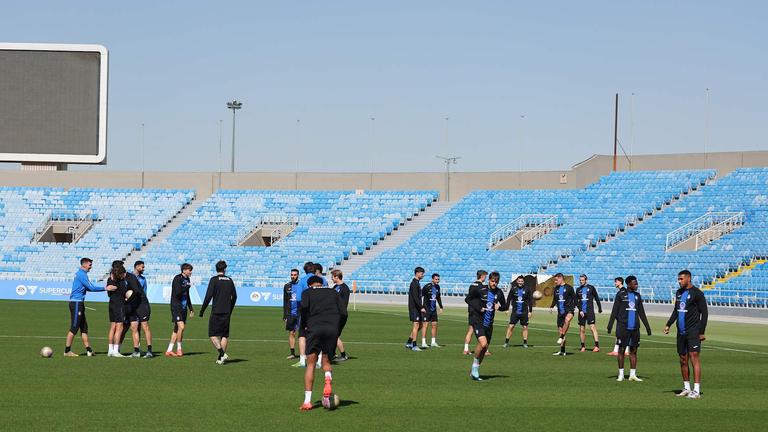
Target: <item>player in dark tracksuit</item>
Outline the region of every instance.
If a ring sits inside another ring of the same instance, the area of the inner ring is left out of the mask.
[[[507,348],[514,329],[518,322],[522,325],[523,347],[528,349],[528,329],[529,319],[531,318],[534,305],[534,300],[531,293],[524,285],[524,277],[521,275],[517,277],[508,294],[507,301],[509,308],[510,319],[506,334],[504,348]]]
[[[323,393],[324,402],[332,395],[332,369],[329,356],[335,349],[338,339],[341,317],[346,315],[346,310],[338,293],[333,289],[323,287],[323,278],[314,275],[307,279],[307,283],[310,288],[303,293],[300,311],[304,334],[306,334],[306,349],[307,359],[305,377],[305,398],[300,410],[309,410],[313,409],[312,400],[312,389],[314,381],[314,371],[317,360],[321,358],[322,367],[325,372],[325,383]]]
[[[579,333],[581,345],[581,352],[586,352],[585,343],[586,339],[585,330],[586,325],[589,325],[595,342],[592,352],[599,352],[599,338],[596,326],[594,303],[597,302],[598,313],[602,313],[602,307],[600,301],[599,296],[595,287],[587,283],[587,276],[583,274],[579,277],[580,285],[576,290],[576,297],[579,310],[578,325],[579,323]]]
[[[552,305],[551,303],[551,310],[557,309],[557,325],[559,333],[559,337],[557,342],[560,346],[560,351],[553,353],[555,356],[560,355],[565,356],[566,337],[569,326],[572,319],[576,302],[576,296],[573,287],[564,282],[564,277],[562,273],[559,273],[554,276],[555,282]]]
[[[624,381],[624,368],[625,348],[630,347],[630,381],[643,381],[636,376],[637,358],[637,351],[640,339],[639,325],[641,320],[644,325],[649,336],[652,334],[644,309],[642,299],[637,291],[638,283],[636,276],[627,276],[626,281],[628,289],[618,293],[615,298],[607,330],[610,335],[615,320],[617,324],[616,334],[619,346],[618,359],[619,371],[617,381]]]
[[[687,270],[683,270],[678,275],[678,283],[680,288],[676,291],[674,309],[663,332],[668,335],[671,326],[677,322],[677,349],[680,359],[681,372],[684,383],[684,390],[677,396],[686,396],[692,399],[697,399],[701,397],[700,388],[701,369],[700,358],[701,343],[706,339],[705,334],[708,318],[708,311],[705,297],[702,291],[691,283],[691,273]],[[692,363],[694,375],[694,389],[690,388],[690,375],[689,362]]]
[[[338,294],[344,309],[344,314],[340,317],[339,332],[339,337],[337,343],[337,347],[340,353],[340,356],[335,358],[336,361],[346,361],[348,358],[343,342],[340,337],[346,325],[348,317],[348,306],[351,292],[347,284],[343,282],[343,275],[342,271],[338,269],[335,269],[331,271],[332,280],[334,284],[333,288]]]
[[[431,277],[431,282],[427,283],[422,289],[422,304],[426,311],[424,322],[422,326],[422,348],[427,348],[426,337],[428,323],[431,323],[431,347],[440,347],[437,342],[438,310],[441,314],[443,310],[440,285],[440,274],[434,273]]]
[[[107,285],[116,286],[116,290],[108,293],[109,299],[108,314],[109,312],[110,327],[108,333],[108,357],[124,357],[120,352],[120,344],[126,319],[126,297],[129,291],[126,279],[126,271],[123,265],[122,261],[114,261],[107,281]]]
[[[121,339],[121,344],[129,328],[131,331],[134,351],[131,356],[137,358],[141,356],[140,349],[139,325],[143,318],[149,320],[148,302],[145,291],[146,283],[142,284],[136,274],[131,272],[127,272],[125,278],[128,288],[133,294],[130,299],[126,301],[125,323]],[[146,313],[144,309],[144,301],[147,304]],[[148,353],[151,353],[151,348],[148,347]]]
[[[505,299],[504,294],[498,287],[500,277],[499,273],[494,271],[489,274],[489,286],[484,286],[476,285],[471,288],[465,300],[469,307],[469,319],[472,324],[473,330],[478,342],[474,352],[474,356],[470,375],[472,379],[478,381],[482,380],[479,374],[479,369],[491,340],[493,332],[493,324],[496,310],[504,311],[508,309],[508,305]]]
[[[288,338],[290,353],[285,359],[294,359],[298,358],[295,352],[296,333],[299,325],[299,302],[296,291],[299,283],[299,273],[298,269],[292,269],[290,273],[290,281],[284,285],[283,294],[283,320],[285,325],[285,329],[288,333]]]
[[[465,336],[463,354],[468,355],[473,354],[469,349],[469,343],[471,342],[472,336],[474,332],[472,327],[472,323],[470,319],[471,315],[471,310],[468,305],[468,327],[467,332]],[[483,270],[478,270],[476,273],[476,281],[471,284],[468,290],[468,293],[472,291],[474,288],[479,286],[482,287],[486,286],[485,281],[488,275],[487,271]],[[490,355],[490,353],[487,349],[486,355]]]
[[[422,295],[420,281],[424,275],[424,270],[421,266],[414,269],[414,277],[411,282],[409,288],[408,300],[409,318],[412,323],[411,333],[404,347],[413,351],[421,351],[416,342],[419,330],[423,322],[424,316],[426,312],[422,303]]]
[[[136,329],[134,336],[134,347],[139,347],[139,325],[146,339],[147,349],[144,358],[150,358],[155,357],[152,348],[152,335],[149,323],[151,313],[151,309],[148,297],[148,292],[146,279],[144,275],[145,263],[142,261],[136,261],[134,264],[134,272],[128,274],[129,284],[131,279],[135,279],[139,286],[142,294],[137,306],[130,318],[132,331]]]
[[[230,328],[231,316],[237,300],[237,294],[235,285],[232,279],[225,274],[227,267],[226,261],[217,261],[215,267],[218,274],[210,279],[204,300],[199,313],[200,318],[202,318],[206,309],[211,301],[213,301],[212,311],[209,321],[209,337],[212,343],[218,352],[217,364],[223,365],[229,357],[226,352],[227,351]]]
[[[182,345],[183,335],[186,325],[187,315],[194,318],[194,311],[191,303],[190,292],[191,284],[190,279],[193,269],[191,264],[185,263],[181,265],[181,273],[175,276],[172,282],[170,304],[172,319],[174,325],[173,330],[168,347],[164,355],[170,357],[179,357],[183,356]],[[173,349],[174,342],[176,345],[177,350],[174,354]]]

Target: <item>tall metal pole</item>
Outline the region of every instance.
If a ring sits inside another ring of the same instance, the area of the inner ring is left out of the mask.
[[[233,101],[227,102],[227,108],[232,110],[233,114],[232,129],[232,140],[231,163],[231,172],[234,173],[235,171],[235,156],[236,118],[236,110],[242,109],[242,102],[235,100],[231,100]]]
[[[145,185],[145,127],[144,123],[141,123],[141,152],[142,156],[141,165],[142,169],[141,182],[141,188],[144,189]]]
[[[231,172],[234,173],[235,169],[235,145],[236,117],[236,109],[232,109],[233,116],[232,127],[232,138],[231,161]]]
[[[615,105],[614,128],[614,141],[613,164],[613,171],[617,171],[617,161],[618,139],[618,105],[619,95],[617,92],[615,95]]]
[[[222,179],[221,180],[222,172],[222,139],[223,121],[221,118],[219,121],[219,137],[218,172],[218,177],[219,189],[221,189]]]
[[[523,171],[523,163],[521,155],[525,154],[524,143],[524,129],[523,129],[525,121],[526,116],[527,115],[523,114],[519,116],[520,118],[520,129],[519,133],[520,137],[520,150],[518,156],[519,173]],[[517,177],[520,178],[520,176]]]
[[[457,161],[462,157],[457,157],[453,156],[449,157],[439,156],[438,154],[437,158],[443,160],[446,166],[445,181],[445,191],[446,189],[445,198],[446,202],[451,200],[450,189],[450,164],[457,164]]]
[[[630,161],[634,154],[633,149],[635,142],[635,134],[634,130],[635,126],[635,120],[634,115],[635,111],[634,107],[635,99],[635,92],[631,93],[630,116],[630,138],[631,136],[630,145]]]
[[[705,88],[705,113],[704,136],[704,168],[707,168],[707,153],[709,142],[709,133],[710,111],[710,88]]]

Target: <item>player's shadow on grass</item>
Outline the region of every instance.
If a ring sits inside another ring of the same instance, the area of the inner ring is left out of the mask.
[[[505,379],[510,377],[507,375],[481,375],[481,377],[483,380],[484,381],[488,381],[496,379]]]
[[[205,354],[209,354],[211,353],[195,352],[187,352],[183,353],[184,358],[185,357],[188,356],[192,356]]]
[[[665,390],[661,392],[664,393],[672,393],[676,395],[678,395],[684,391],[680,389],[676,389],[674,390]],[[703,395],[703,392],[699,394]]]
[[[347,406],[358,405],[359,403],[360,402],[349,400],[340,400],[339,407],[343,407]]]
[[[242,362],[246,362],[250,361],[246,359],[236,358],[237,359],[226,360],[226,363],[224,364],[233,364]]]

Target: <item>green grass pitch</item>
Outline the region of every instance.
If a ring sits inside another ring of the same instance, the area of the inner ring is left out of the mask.
[[[499,313],[491,351],[480,371],[487,381],[474,382],[468,377],[471,359],[461,354],[466,325],[466,308],[447,309],[441,317],[439,342],[446,346],[415,354],[402,348],[409,330],[406,308],[364,305],[351,312],[343,337],[352,360],[334,367],[334,388],[344,402],[338,410],[330,412],[320,408],[307,413],[297,410],[303,398],[303,369],[291,367],[280,310],[272,308],[238,308],[234,313],[229,353],[235,361],[223,366],[215,365],[215,352],[207,338],[207,319],[190,318],[184,358],[116,359],[106,357],[107,305],[89,302],[90,335],[98,357],[64,358],[62,354],[69,315],[66,302],[1,301],[0,306],[0,360],[2,375],[0,382],[0,430],[301,430],[550,430],[558,429],[588,430],[765,430],[768,419],[768,339],[765,326],[711,322],[702,354],[703,367],[702,400],[682,400],[673,394],[682,387],[673,335],[662,335],[663,318],[651,318],[654,336],[642,336],[638,372],[645,382],[616,382],[617,360],[604,354],[612,348],[614,337],[605,334],[607,314],[598,315],[603,353],[579,353],[577,326],[569,331],[569,357],[552,357],[555,346],[554,314],[535,312],[528,341],[534,347],[502,349],[507,316]],[[153,305],[154,351],[164,351],[171,329],[168,305]],[[45,344],[54,348],[54,358],[42,359],[37,352]],[[318,372],[314,400],[320,400],[322,380]],[[511,341],[518,345],[522,337],[518,327]],[[84,353],[78,335],[73,350]]]

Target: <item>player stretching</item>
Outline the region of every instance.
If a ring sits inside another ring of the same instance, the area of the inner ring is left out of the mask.
[[[303,293],[301,305],[301,320],[306,338],[307,363],[304,381],[305,387],[305,397],[300,409],[304,411],[312,409],[312,390],[314,382],[314,368],[319,356],[322,360],[322,367],[325,372],[325,383],[323,391],[323,399],[328,398],[332,393],[332,369],[328,353],[334,352],[338,338],[338,332],[341,319],[345,312],[340,296],[333,289],[323,288],[323,278],[314,275],[307,279],[309,289]]]
[[[474,357],[470,375],[473,380],[481,381],[482,379],[479,374],[479,370],[491,340],[493,331],[493,323],[496,310],[507,310],[508,306],[505,300],[503,292],[498,288],[498,284],[500,277],[499,273],[494,271],[489,274],[489,286],[484,286],[476,285],[472,286],[465,300],[470,310],[470,320],[472,323],[474,333],[477,338],[478,343],[474,351]]]
[[[636,276],[628,276],[626,280],[628,289],[620,291],[615,298],[607,329],[610,335],[615,319],[617,323],[616,337],[620,348],[618,352],[618,374],[617,381],[624,381],[624,363],[625,355],[624,350],[627,346],[630,350],[630,373],[629,380],[639,382],[643,381],[636,376],[637,360],[637,351],[640,339],[639,320],[643,323],[649,336],[651,335],[651,329],[646,316],[640,294],[637,292],[638,282]]]
[[[285,324],[285,328],[288,333],[288,338],[290,354],[286,359],[295,359],[299,358],[295,352],[295,343],[296,333],[299,323],[299,304],[296,292],[298,286],[299,276],[299,272],[297,268],[290,271],[290,281],[284,285],[283,296],[283,320]]]
[[[340,357],[334,359],[340,362],[348,360],[348,357],[345,350],[343,342],[340,337],[347,322],[348,316],[348,306],[350,295],[350,290],[347,284],[343,282],[343,274],[341,270],[335,269],[331,271],[332,280],[334,283],[333,289],[337,292],[340,298],[344,313],[341,316],[339,325],[337,347],[340,353]]]
[[[426,339],[427,327],[430,326],[426,323],[431,323],[431,347],[441,347],[437,342],[438,310],[442,314],[443,308],[439,283],[440,281],[440,274],[434,273],[431,277],[431,282],[426,284],[422,290],[422,303],[426,311],[424,322],[422,328],[422,348],[427,348]]]
[[[594,306],[594,302],[597,302],[598,313],[602,313],[602,308],[598,294],[594,286],[587,284],[587,276],[583,274],[579,277],[580,286],[576,290],[576,296],[579,307],[579,316],[578,321],[581,346],[580,352],[586,352],[585,343],[586,339],[585,330],[585,326],[589,325],[591,331],[594,339],[595,345],[592,351],[599,352],[599,338],[596,325]]]
[[[225,275],[227,265],[225,261],[221,260],[214,265],[218,274],[210,279],[204,300],[200,310],[199,317],[202,318],[205,310],[210,302],[213,301],[212,311],[209,321],[209,337],[212,343],[218,352],[216,364],[223,365],[229,357],[226,352],[228,345],[229,333],[231,316],[237,300],[237,293],[234,283],[231,278]]]
[[[664,329],[664,333],[668,334],[671,326],[677,321],[677,348],[680,359],[681,372],[684,383],[684,389],[677,396],[687,397],[691,399],[697,399],[701,397],[700,382],[701,374],[700,353],[701,345],[705,338],[705,333],[708,317],[708,311],[706,302],[703,292],[691,283],[691,273],[687,270],[683,270],[678,275],[679,288],[675,295],[675,303],[673,312]],[[692,364],[694,375],[694,387],[691,391],[690,380],[689,360]]]
[[[89,281],[88,274],[92,267],[92,259],[83,257],[80,261],[80,267],[76,273],[72,283],[72,287],[69,299],[70,321],[70,327],[66,337],[64,356],[71,357],[80,356],[70,350],[75,336],[80,330],[82,340],[87,352],[87,356],[92,357],[94,354],[89,341],[88,332],[88,325],[86,317],[86,312],[84,304],[85,298],[87,292],[97,292],[112,291],[116,289],[115,285],[106,287],[97,286]]]
[[[469,344],[471,340],[473,333],[473,328],[471,318],[471,310],[468,306],[468,328],[467,332],[465,336],[463,354],[466,355],[470,355]],[[485,287],[485,281],[488,275],[487,271],[483,270],[478,270],[476,274],[476,281],[471,284],[468,290],[468,293],[472,291],[474,287]]]
[[[509,306],[510,319],[506,334],[504,348],[507,348],[515,326],[519,322],[522,326],[523,347],[528,349],[528,326],[532,313],[534,305],[534,300],[531,293],[524,287],[524,277],[521,275],[516,278],[515,283],[511,288],[507,298],[507,302]]]
[[[186,324],[187,316],[194,317],[194,313],[189,292],[191,285],[190,279],[193,269],[191,264],[185,263],[181,265],[181,273],[175,276],[172,283],[171,296],[170,302],[172,318],[174,325],[172,334],[165,355],[171,357],[179,357],[183,356],[182,344],[183,336]],[[174,342],[178,351],[173,352]]]
[[[411,332],[404,348],[414,351],[421,351],[417,344],[416,340],[420,328],[424,319],[424,315],[426,312],[422,303],[422,289],[419,281],[423,278],[425,270],[421,267],[414,268],[414,277],[410,283],[408,299],[409,318],[412,323],[412,327]]]
[[[550,312],[556,308],[558,312],[557,319],[557,324],[559,335],[557,342],[560,346],[560,350],[552,354],[555,356],[566,356],[566,337],[573,315],[576,299],[573,287],[564,282],[564,277],[562,273],[555,274],[555,290]]]

